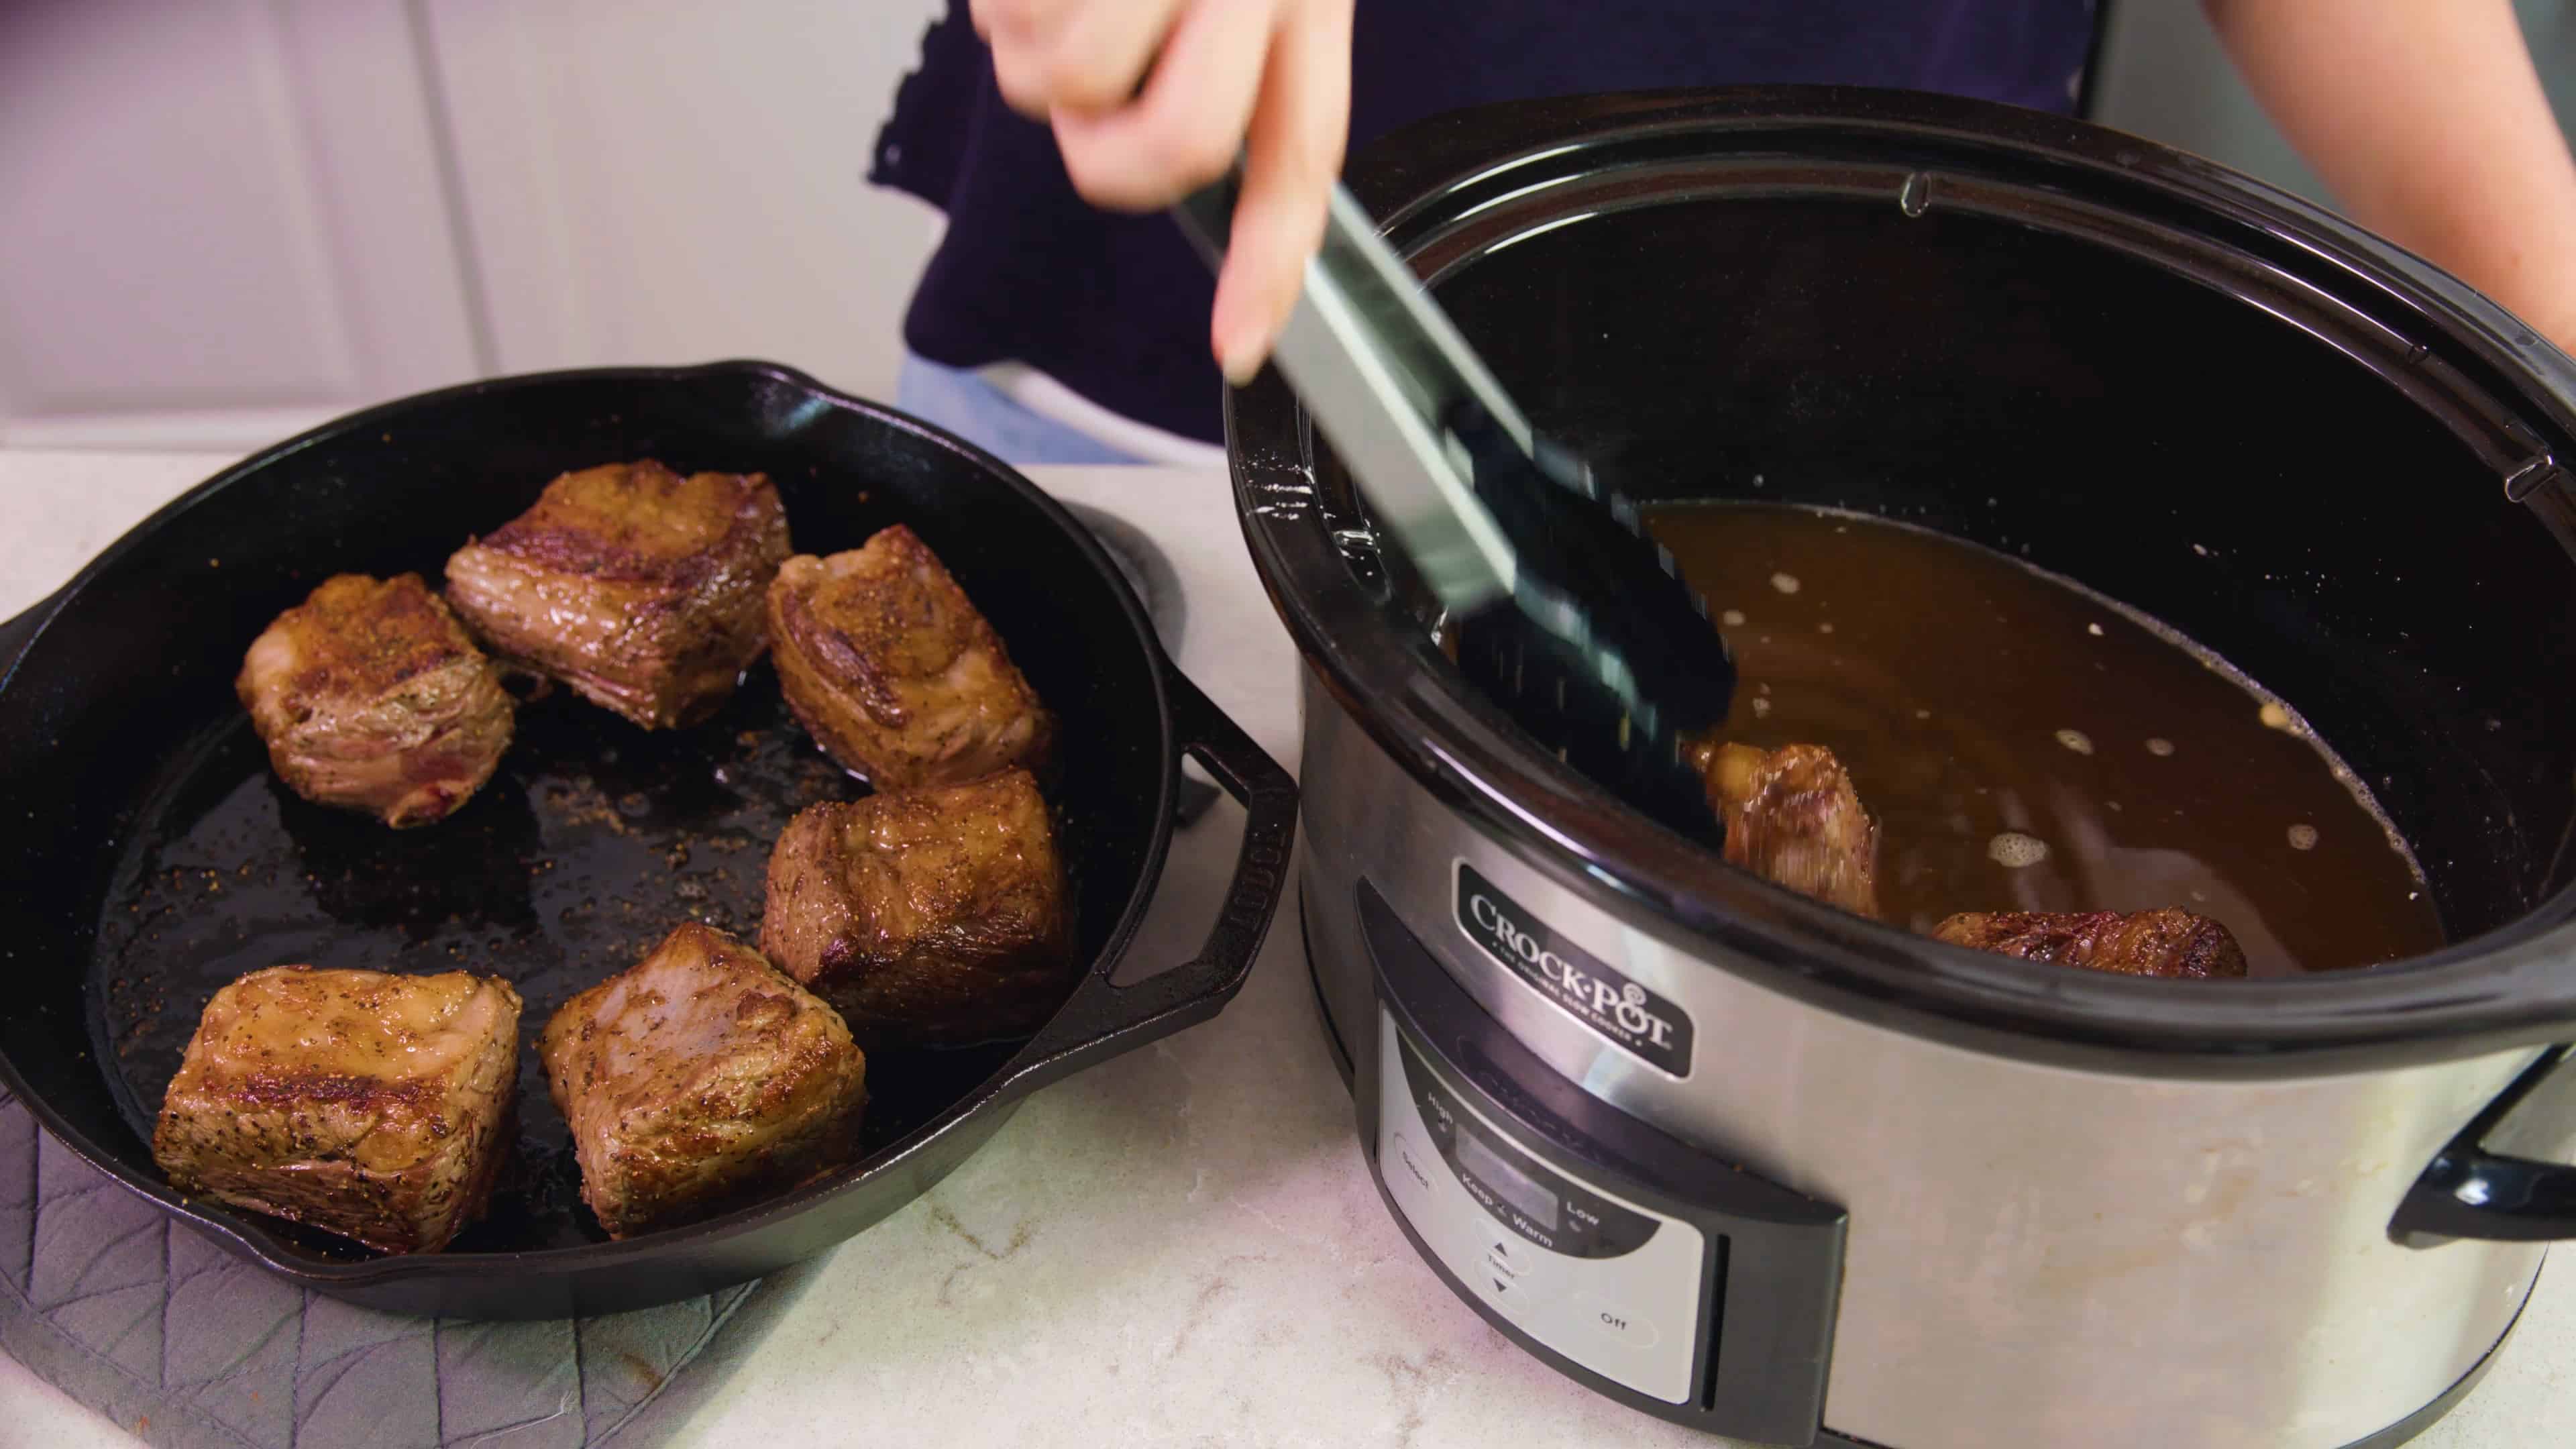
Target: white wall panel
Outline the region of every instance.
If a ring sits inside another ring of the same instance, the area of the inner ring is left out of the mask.
[[[654,0],[424,0],[499,368],[508,371],[608,363],[680,363],[747,354],[790,364],[857,392],[889,397],[900,355],[900,316],[941,221],[929,207],[865,184],[870,147],[937,0],[746,0],[724,5]]]
[[[247,446],[335,411],[473,374],[478,362],[408,16],[399,0],[34,0],[0,8],[0,297],[0,442]]]

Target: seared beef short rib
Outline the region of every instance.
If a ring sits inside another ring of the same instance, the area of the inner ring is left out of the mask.
[[[505,1146],[501,1132],[514,1083],[520,998],[508,983],[458,972],[422,977],[291,965],[255,971],[221,988],[207,1005],[162,1104],[152,1147],[174,1187],[313,1226],[392,1253],[438,1251],[482,1211]]]
[[[1014,766],[1044,771],[1053,744],[1054,720],[1010,658],[1002,641],[926,544],[900,524],[877,533],[862,548],[825,557],[799,556],[787,560],[767,592],[768,625],[784,696],[798,718],[833,760],[884,790],[959,783]]]
[[[1802,894],[1868,917],[1877,915],[1875,880],[1878,834],[1842,765],[1829,749],[1796,743],[1774,750],[1708,741],[1694,747],[1690,762],[1702,776],[1710,805],[1725,828],[1724,857],[1731,863]]]
[[[527,512],[453,554],[446,564],[447,599],[491,648],[505,659],[565,682],[585,697],[647,728],[673,728],[698,722],[718,708],[766,646],[761,599],[779,565],[792,550],[778,493],[764,476],[704,472],[685,477],[647,460],[591,468],[554,478]]]
[[[585,1201],[612,1238],[695,1221],[794,1185],[854,1159],[865,1096],[865,1060],[835,1013],[746,944],[692,921],[680,926],[638,964],[575,996],[548,1021],[539,1044],[552,1097],[571,1127]]]
[[[496,670],[441,601],[412,573],[385,580],[347,573],[327,579],[300,604],[283,612],[249,647],[235,687],[285,784],[309,801],[368,813],[397,828],[433,823],[449,815],[488,780],[512,737],[515,707]]]
[[[2192,979],[2245,976],[2248,967],[2242,948],[2223,923],[2185,911],[2169,908],[2136,912],[2014,912],[1953,914],[1934,928],[1933,937],[1950,943],[2022,959],[2123,974]]]
[[[781,835],[770,858],[762,942],[773,961],[837,1006],[856,1033],[910,1041],[958,1043],[1028,1034],[1062,1005],[1076,974],[1065,879],[1044,802],[1031,775],[1016,768],[972,782],[821,804],[801,812]]]

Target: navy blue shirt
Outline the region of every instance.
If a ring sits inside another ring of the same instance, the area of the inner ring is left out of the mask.
[[[1220,379],[1207,344],[1214,280],[1166,215],[1116,215],[1091,208],[1073,190],[1048,129],[1008,110],[964,0],[951,0],[949,14],[926,32],[920,66],[904,81],[876,146],[869,180],[917,195],[948,214],[948,229],[919,283],[904,323],[907,346],[928,360],[960,368],[1012,360],[1034,367],[1109,410],[1190,438],[1220,440]],[[1357,0],[1354,20],[1351,149],[1420,118],[1466,106],[1540,97],[1742,83],[1831,83],[1929,90],[2069,113],[2095,27],[2091,0]]]

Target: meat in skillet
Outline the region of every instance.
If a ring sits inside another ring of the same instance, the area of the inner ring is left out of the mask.
[[[326,580],[301,604],[282,613],[249,647],[235,686],[282,780],[307,800],[369,813],[397,828],[431,823],[450,814],[488,780],[512,736],[515,708],[494,667],[416,573],[385,580],[347,573]]]
[[[2014,912],[1953,914],[1933,929],[1935,938],[1954,944],[2028,960],[2122,974],[2195,979],[2245,976],[2248,964],[2240,945],[2222,923],[2179,909],[2170,908],[2123,914],[2115,912]]]
[[[176,1187],[320,1228],[392,1253],[437,1251],[482,1212],[506,1144],[502,1129],[514,1082],[520,999],[508,983],[458,972],[422,977],[288,965],[253,972],[220,989],[209,1002],[161,1105],[153,1155]]]
[[[693,921],[682,924],[638,964],[574,997],[547,1022],[540,1045],[552,1098],[571,1126],[585,1200],[612,1238],[695,1221],[789,1187],[852,1160],[865,1099],[865,1060],[835,1013],[744,943]]]
[[[1043,772],[1054,740],[1054,720],[1011,660],[1003,642],[928,547],[901,525],[880,531],[861,548],[823,558],[798,555],[780,568],[767,598],[769,628],[784,696],[800,721],[834,760],[884,791],[967,781],[1013,765]]]
[[[773,960],[835,1005],[856,1033],[910,1041],[954,1043],[1027,1035],[1063,1003],[1076,974],[1065,879],[1043,800],[1030,774],[1016,768],[968,783],[820,804],[801,812],[782,833],[770,858],[761,942]]]
[[[704,472],[685,477],[649,460],[591,468],[554,478],[526,513],[456,552],[446,563],[447,598],[496,654],[563,681],[587,698],[649,729],[695,724],[719,708],[766,645],[761,597],[791,546],[779,495],[764,476]]]
[[[1702,776],[1710,805],[1724,823],[1724,858],[1779,885],[1867,917],[1877,914],[1875,875],[1878,834],[1843,767],[1829,749],[1796,743],[1767,751],[1752,746],[1705,741],[1695,746],[1690,761]]]

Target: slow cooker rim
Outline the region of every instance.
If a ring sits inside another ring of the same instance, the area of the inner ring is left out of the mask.
[[[2506,926],[2409,961],[2308,977],[2189,985],[2071,972],[1952,947],[1834,910],[1730,868],[1581,779],[1558,780],[1506,727],[1417,686],[1428,644],[1407,638],[1363,595],[1313,516],[1312,446],[1302,409],[1274,371],[1226,397],[1227,439],[1245,537],[1265,586],[1307,661],[1367,733],[1441,802],[1608,911],[1680,940],[1707,963],[1850,1016],[1985,1051],[2101,1069],[2196,1076],[2312,1074],[2446,1060],[2554,1040],[2576,1016],[2576,972],[2552,969],[2576,950],[2576,891],[2565,891]],[[1452,113],[1388,135],[1354,161],[1349,182],[1391,233],[1435,227],[1443,203],[1529,162],[1699,131],[1876,135],[1994,152],[2157,188],[2203,212],[2258,226],[2407,303],[2417,317],[2486,364],[2482,383],[2576,434],[2576,364],[2495,305],[2428,264],[2305,202],[2197,157],[2062,117],[1958,98],[1826,87],[1762,87],[1589,98]]]

